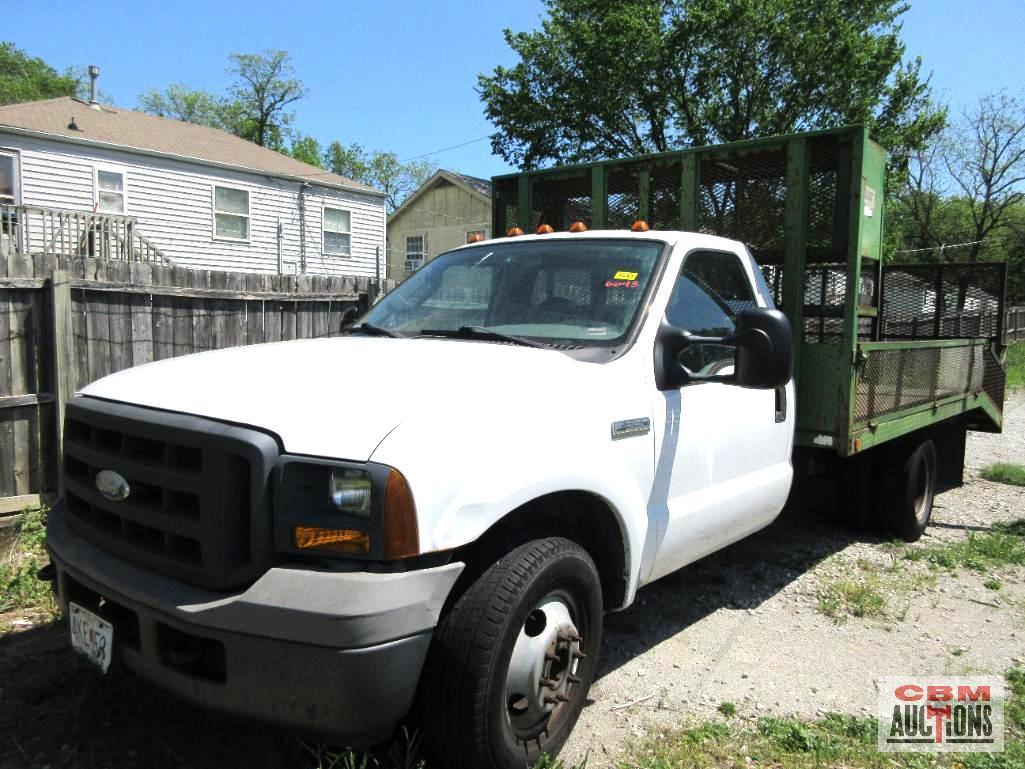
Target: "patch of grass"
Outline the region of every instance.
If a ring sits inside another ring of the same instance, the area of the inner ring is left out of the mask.
[[[904,560],[926,562],[933,566],[951,570],[958,568],[966,568],[981,572],[991,568],[1003,566],[1025,566],[1025,518],[1013,522],[995,524],[989,533],[969,533],[967,540],[910,548],[904,554]]]
[[[323,745],[301,742],[302,747],[313,761],[313,769],[426,769],[427,764],[422,755],[421,734],[404,729],[391,743],[378,750],[356,750],[348,749],[336,750]]]
[[[718,769],[722,767],[763,767],[775,769],[811,769],[815,767],[842,767],[846,769],[1019,769],[1025,765],[1025,669],[1017,668],[1007,673],[1008,697],[1005,709],[1005,749],[1003,753],[882,753],[876,749],[877,723],[875,719],[835,714],[811,722],[792,718],[768,717],[733,729],[721,722],[704,722],[678,729],[661,730],[633,750],[620,765],[620,769]]]
[[[983,583],[986,588],[993,591],[1000,591],[1003,587],[1001,580],[994,578],[989,578]]]
[[[1025,486],[1025,466],[1020,464],[1006,463],[996,463],[983,468],[981,472],[981,477],[987,480],[1012,485],[1021,486]]]
[[[734,717],[737,713],[737,707],[731,702],[723,702],[718,706],[718,711],[724,716],[730,718]]]
[[[39,509],[25,511],[15,533],[0,552],[0,614],[20,610],[37,609],[51,614],[55,608],[49,584],[38,580],[35,573],[49,561],[44,548],[46,511]]]
[[[818,593],[818,608],[820,612],[834,619],[842,619],[848,616],[860,618],[882,616],[887,608],[887,599],[881,590],[878,577],[873,574],[865,574],[858,578],[840,579],[829,582]]]
[[[1015,390],[1025,387],[1025,342],[1018,342],[1010,346],[1007,350],[1007,365],[1006,376],[1007,386],[1009,390]]]

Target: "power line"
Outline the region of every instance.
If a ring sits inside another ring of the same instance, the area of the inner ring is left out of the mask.
[[[479,142],[491,138],[494,134],[489,134],[484,136],[455,145],[419,155],[407,158],[399,161],[400,163],[404,163],[438,154]]]
[[[1011,239],[1009,235],[1001,237],[993,237],[974,241],[952,244],[942,244],[937,246],[911,249],[894,251],[893,254],[898,254],[915,253],[927,251],[944,251],[950,249],[958,248],[983,244],[996,241],[1003,241]]]

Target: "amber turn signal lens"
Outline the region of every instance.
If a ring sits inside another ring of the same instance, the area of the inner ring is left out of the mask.
[[[507,237],[513,237],[523,235],[524,231],[519,227],[514,226],[508,229],[507,233]]]
[[[536,234],[542,235],[545,234],[550,234],[554,232],[554,228],[548,224],[540,224],[536,230]]]
[[[296,526],[294,530],[295,546],[301,550],[314,549],[338,553],[355,554],[365,554],[369,552],[370,546],[369,534],[357,530],[339,529],[329,529],[316,527]]]
[[[576,221],[569,227],[569,232],[574,233],[584,232],[588,229],[584,222],[580,221]]]
[[[416,508],[412,493],[404,476],[396,470],[392,469],[389,474],[385,490],[383,520],[383,550],[382,554],[385,559],[399,559],[420,555],[420,548]]]
[[[646,232],[649,230],[649,226],[647,222],[643,220],[636,220],[631,227],[631,231],[636,232]]]

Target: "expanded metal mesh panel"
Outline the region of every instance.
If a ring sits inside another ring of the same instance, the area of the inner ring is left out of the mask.
[[[762,273],[769,288],[775,304],[778,308],[782,302],[783,278],[783,270],[782,265],[774,264],[761,265]]]
[[[891,265],[884,267],[881,315],[881,338],[885,340],[997,337],[1001,329],[1006,264],[916,264],[912,265]]]
[[[848,197],[845,190],[849,180],[849,147],[836,137],[820,137],[809,142],[809,172],[807,194],[806,248],[808,260],[812,262],[842,261],[846,260],[849,214],[846,204]]]
[[[872,350],[858,377],[855,407],[855,421],[863,421],[930,403],[935,400],[951,396],[971,393],[983,389],[985,369],[985,348],[980,345],[966,345],[956,347],[879,350]]]
[[[653,166],[650,171],[648,220],[654,230],[684,229],[681,219],[681,189],[682,163],[678,161],[667,163],[660,163]]]
[[[784,146],[776,150],[732,156],[727,159],[705,158],[700,164],[698,230],[705,232],[725,236],[745,242],[749,246],[759,263],[782,263],[783,253],[786,192],[786,154]]]
[[[531,227],[533,230],[542,223],[551,225],[556,231],[566,231],[575,221],[583,221],[589,228],[591,224],[591,176],[589,172],[584,172],[579,175],[567,178],[550,179],[544,176],[536,181],[533,188],[533,207]]]
[[[1006,381],[1006,371],[991,349],[986,349],[984,356],[984,367],[982,388],[994,403],[999,411],[1003,411]]]
[[[494,182],[493,189],[496,211],[498,218],[495,224],[497,229],[495,235],[503,235],[510,228],[519,224],[518,195],[518,181],[514,179],[497,180]]]
[[[633,222],[640,218],[640,175],[636,167],[610,170],[607,181],[607,219],[606,226],[610,229],[629,229]]]

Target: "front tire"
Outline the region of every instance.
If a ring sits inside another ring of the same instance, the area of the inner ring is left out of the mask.
[[[421,686],[421,715],[425,739],[441,765],[453,769],[522,769],[533,764],[542,753],[557,754],[577,721],[595,672],[600,647],[603,609],[600,579],[592,559],[580,546],[566,539],[555,537],[531,541],[513,550],[489,568],[460,596],[436,628]]]

